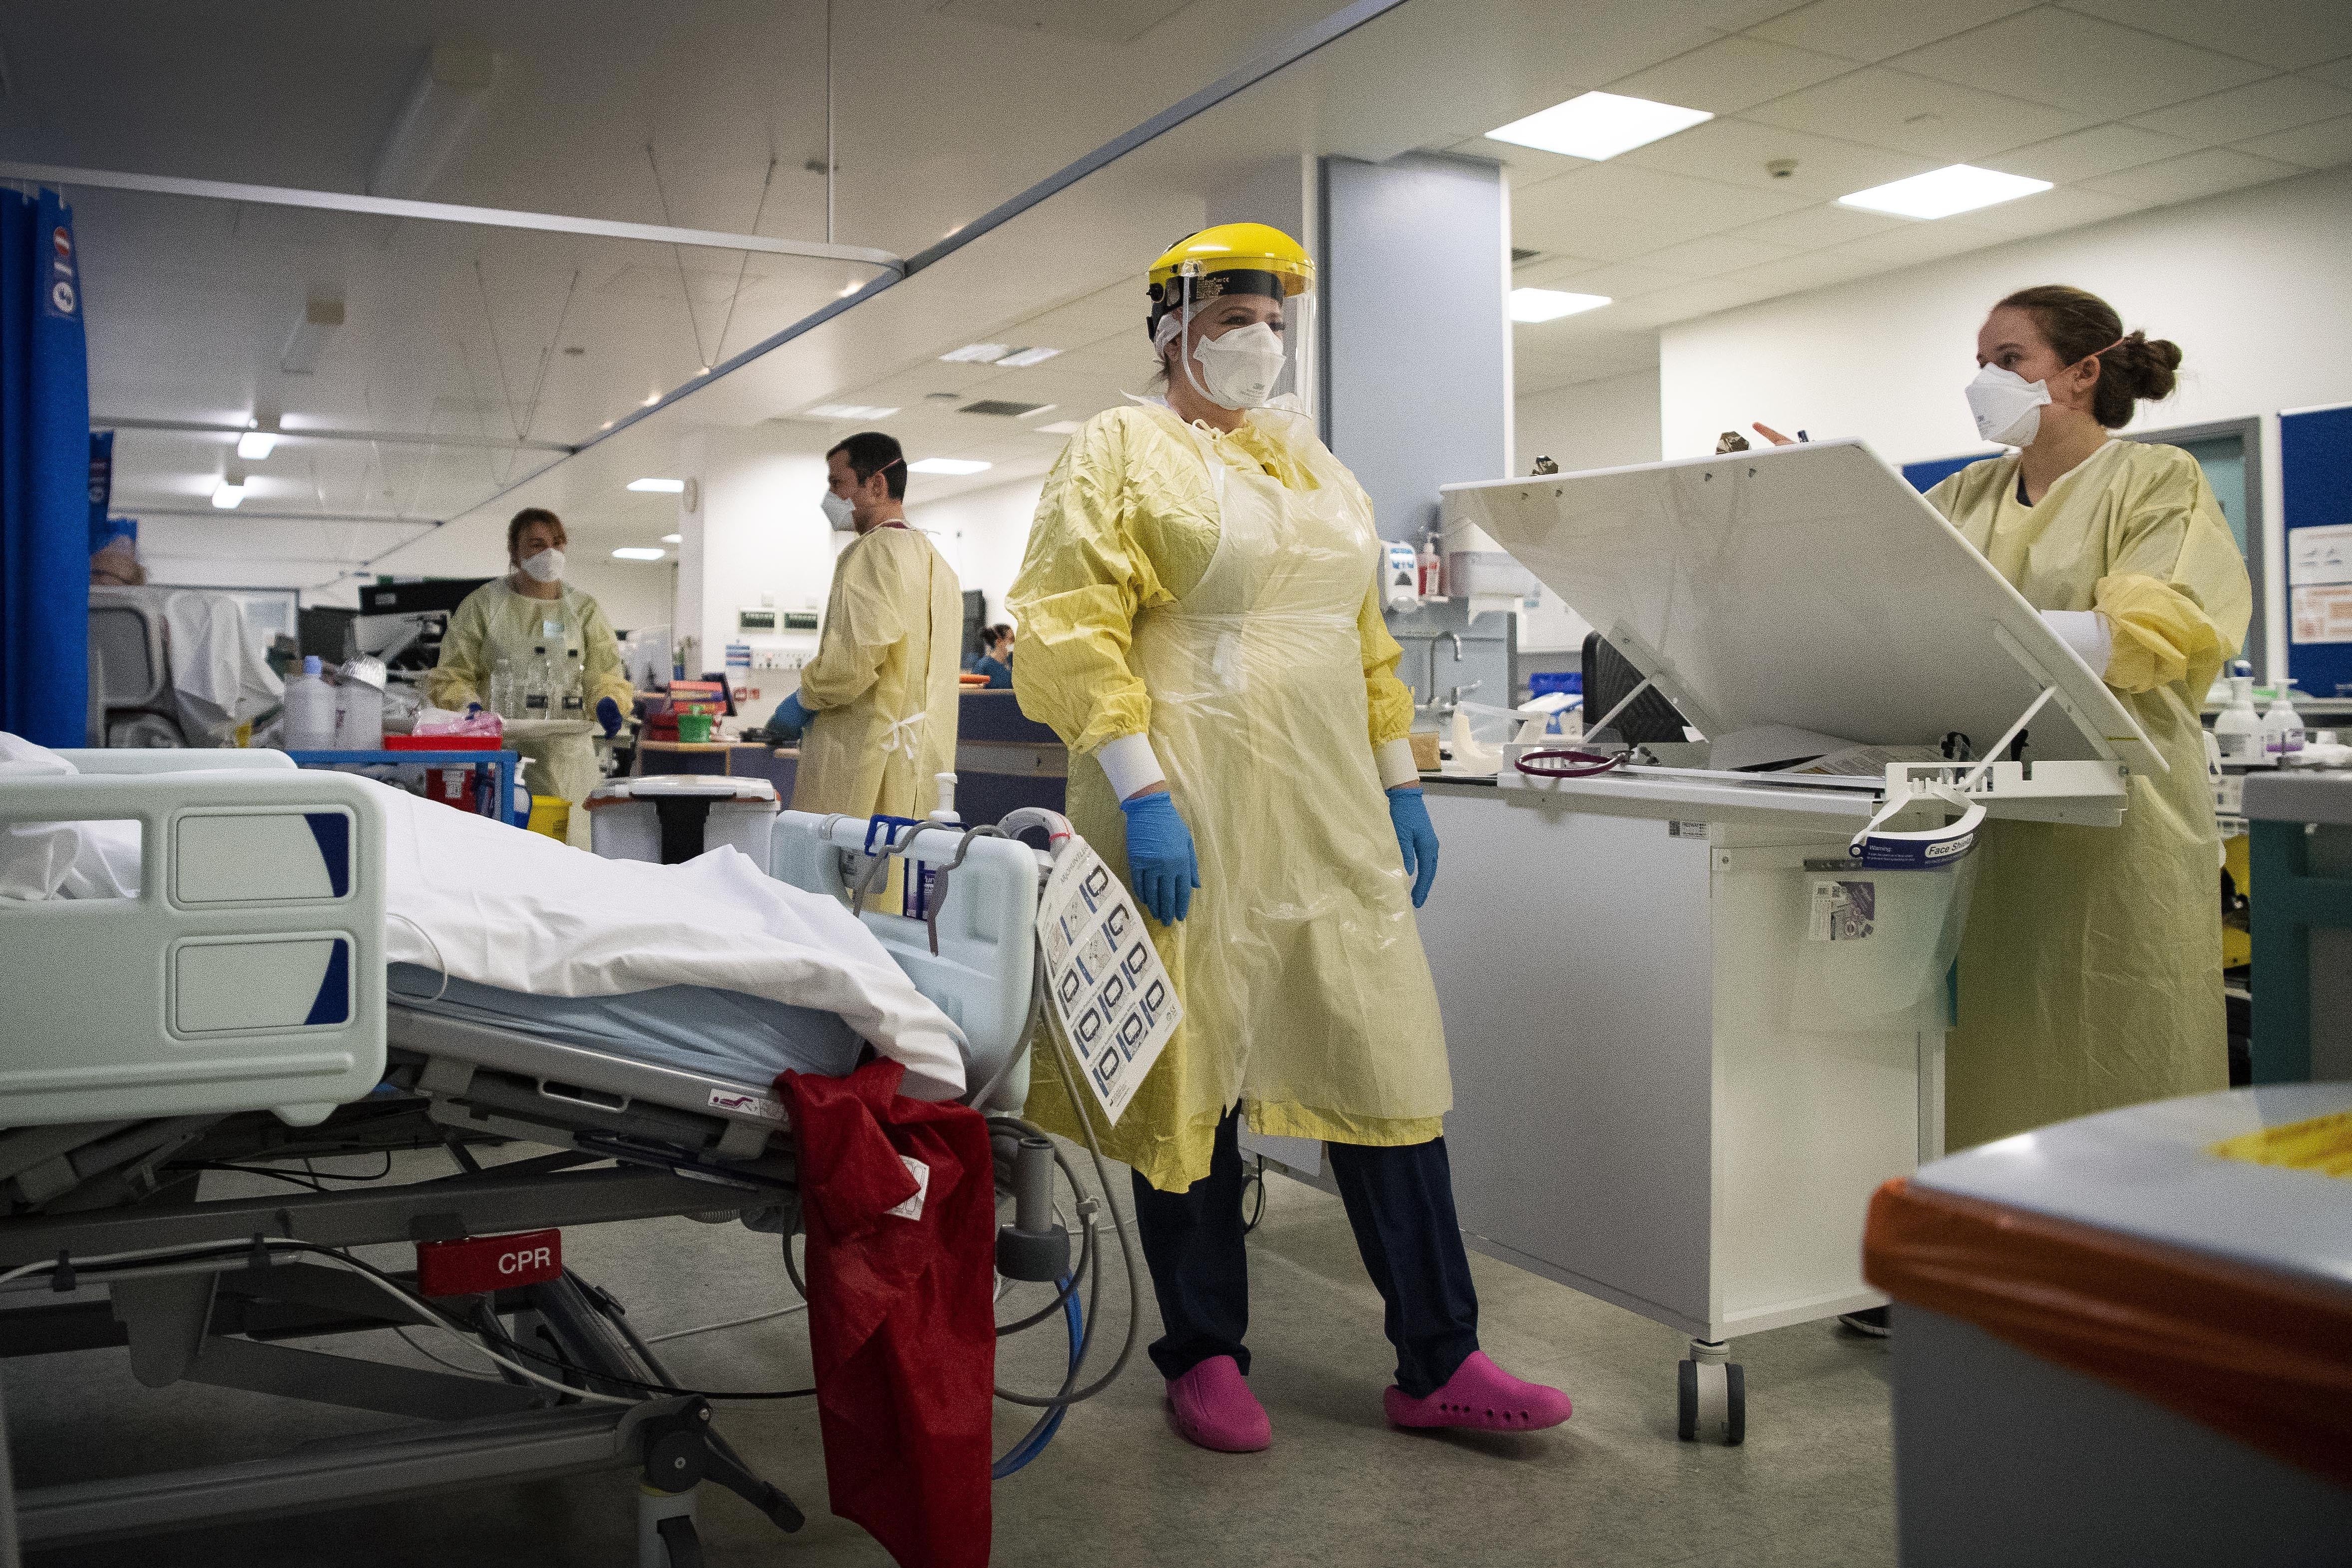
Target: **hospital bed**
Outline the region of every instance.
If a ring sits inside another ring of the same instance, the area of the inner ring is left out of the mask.
[[[535,998],[385,971],[383,809],[366,784],[259,752],[64,752],[81,776],[0,782],[0,829],[17,822],[133,818],[142,826],[137,899],[0,903],[0,1014],[12,1038],[0,1057],[0,1358],[121,1345],[149,1387],[185,1381],[316,1401],[411,1419],[407,1426],[249,1461],[19,1489],[15,1525],[26,1549],[612,1468],[639,1474],[641,1564],[699,1562],[692,1525],[695,1482],[723,1484],[788,1531],[802,1521],[793,1502],[740,1464],[711,1422],[711,1402],[682,1389],[611,1298],[560,1264],[560,1243],[509,1243],[517,1234],[680,1215],[781,1235],[786,1267],[799,1205],[792,1137],[768,1068],[729,1065],[726,1030],[751,1028],[812,1069],[846,1071],[861,1047],[840,1017],[732,995]],[[866,910],[865,923],[968,1037],[967,1083],[998,1107],[1025,1097],[1040,856],[1015,839],[927,833],[907,853],[955,868],[932,923]],[[416,1269],[350,1267],[349,1249],[408,1243],[468,1289],[432,1302],[506,1359],[495,1381],[308,1348],[331,1335],[426,1322]],[[784,813],[768,837],[771,873],[810,889],[845,894],[866,870],[865,823]],[[212,1195],[205,1170],[382,1153],[402,1180],[245,1197]],[[636,1026],[683,1007],[693,1023],[666,1049],[622,1049]],[[742,829],[717,810],[713,842]]]

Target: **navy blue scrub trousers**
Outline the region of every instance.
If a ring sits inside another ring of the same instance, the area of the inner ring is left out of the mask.
[[[1396,1383],[1409,1396],[1424,1397],[1437,1391],[1477,1347],[1475,1295],[1454,1206],[1448,1159],[1443,1138],[1395,1148],[1326,1143],[1327,1155],[1368,1273],[1385,1303],[1385,1331],[1398,1355]],[[1249,1370],[1247,1277],[1243,1210],[1244,1165],[1237,1143],[1238,1106],[1217,1128],[1210,1173],[1181,1194],[1160,1191],[1136,1175],[1133,1184],[1138,1226],[1166,1333],[1149,1351],[1162,1377],[1171,1380],[1218,1354],[1233,1356],[1244,1374]]]

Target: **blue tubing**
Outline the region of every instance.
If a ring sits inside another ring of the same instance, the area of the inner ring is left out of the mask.
[[[1043,1451],[1058,1430],[1068,1406],[1057,1406],[992,1466],[992,1480],[1002,1480],[1024,1468]],[[1084,1342],[1084,1325],[1076,1291],[1066,1278],[1057,1283],[1056,1289],[1069,1291],[1064,1302],[1069,1338],[1071,1371],[1076,1371]]]

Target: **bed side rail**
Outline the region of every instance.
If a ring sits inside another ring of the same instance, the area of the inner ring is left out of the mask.
[[[178,770],[150,763],[129,771],[0,782],[0,824],[134,819],[143,830],[137,898],[0,901],[0,1127],[270,1109],[293,1124],[309,1124],[374,1089],[384,1070],[383,817],[369,786],[356,778],[248,761],[232,776],[193,773],[236,752],[119,752],[112,756],[186,757]]]

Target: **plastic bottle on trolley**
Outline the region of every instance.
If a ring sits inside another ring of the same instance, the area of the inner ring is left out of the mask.
[[[505,720],[519,716],[516,671],[512,658],[503,657],[497,659],[489,679],[486,701],[488,709]]]
[[[322,660],[317,656],[305,656],[300,673],[286,682],[284,697],[284,746],[290,751],[329,750],[335,744],[337,694],[324,679]]]
[[[528,721],[553,718],[554,679],[546,647],[536,647],[521,678],[521,717]]]
[[[559,717],[570,721],[584,720],[584,668],[578,649],[567,649],[565,661],[559,673],[561,689]]]
[[[2252,695],[2253,677],[2249,673],[2231,675],[2232,698],[2230,704],[2216,719],[2211,729],[2223,763],[2259,764],[2263,759],[2263,721],[2255,710]]]

